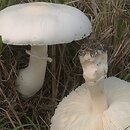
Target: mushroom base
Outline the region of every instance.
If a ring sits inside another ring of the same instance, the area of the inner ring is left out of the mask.
[[[48,55],[47,54],[47,46],[43,45],[45,46],[32,46],[30,52],[30,58],[28,67],[24,68],[26,69],[21,69],[18,76],[16,81],[17,89],[24,97],[29,97],[33,96],[36,92],[40,90],[43,84],[46,70],[47,60]]]

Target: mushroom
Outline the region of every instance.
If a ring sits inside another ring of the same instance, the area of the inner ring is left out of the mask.
[[[35,3],[30,3],[20,4],[8,7],[1,11],[0,12],[0,35],[2,35],[3,41],[3,42],[7,44],[18,45],[31,45],[31,50],[26,52],[30,55],[30,59],[28,67],[24,69],[21,69],[17,78],[16,82],[18,91],[23,95],[27,97],[29,97],[35,94],[42,86],[44,79],[46,68],[47,60],[51,60],[52,59],[48,58],[47,49],[47,45],[62,44],[67,43],[85,38],[86,37],[91,33],[92,29],[92,28],[91,24],[88,18],[84,13],[77,9],[73,7],[65,5],[43,2],[33,2]]]
[[[82,54],[81,52],[80,59],[80,61],[82,65],[83,69],[83,76],[85,80],[85,83],[84,83],[76,89],[74,90],[66,97],[60,102],[55,111],[55,113],[51,120],[51,130],[130,130],[130,83],[115,77],[111,77],[105,78],[107,73],[108,68],[107,61],[107,52],[101,45],[97,45],[98,49],[95,50],[95,47],[91,49],[89,47],[84,50]]]

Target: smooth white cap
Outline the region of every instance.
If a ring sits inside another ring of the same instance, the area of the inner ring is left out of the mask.
[[[91,23],[86,15],[78,9],[75,8],[70,6],[59,4],[50,3],[42,2],[33,2],[35,3],[16,4],[18,5],[11,6],[6,8],[1,11],[0,12],[0,35],[2,35],[3,42],[8,44],[21,45],[44,45],[59,44],[66,43],[82,39],[88,36],[92,31],[92,27]]]

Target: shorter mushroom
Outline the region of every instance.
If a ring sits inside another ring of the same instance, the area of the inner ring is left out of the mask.
[[[84,52],[86,53],[80,55],[80,59],[83,69],[83,76],[85,80],[85,83],[80,86],[75,90],[73,91],[66,97],[60,102],[55,111],[55,113],[51,120],[51,130],[130,130],[130,83],[115,77],[110,77],[105,79],[107,71],[108,66],[107,65],[107,52],[101,47],[103,46],[98,45],[98,49],[96,50],[95,51],[95,47],[90,49],[90,51],[88,47]]]
[[[30,55],[30,59],[28,67],[24,69],[21,69],[17,78],[16,82],[18,91],[24,96],[28,97],[32,96],[41,88],[44,81],[44,79],[46,68],[47,60],[51,60],[52,59],[48,58],[47,49],[47,45],[62,44],[67,43],[85,38],[86,37],[91,33],[92,29],[91,23],[88,18],[84,13],[77,9],[73,7],[65,5],[43,2],[33,2],[35,3],[30,3],[20,4],[8,7],[0,11],[0,35],[2,35],[3,41],[3,42],[7,44],[18,45],[31,45],[31,50],[26,52]]]

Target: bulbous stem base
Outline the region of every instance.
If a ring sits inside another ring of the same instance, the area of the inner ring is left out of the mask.
[[[30,52],[29,50],[30,56],[29,65],[25,69],[21,69],[18,76],[16,81],[17,89],[24,97],[30,97],[34,95],[37,91],[39,91],[43,84],[46,70],[47,60],[48,55],[47,54],[47,46],[45,45],[43,46],[32,46]]]

